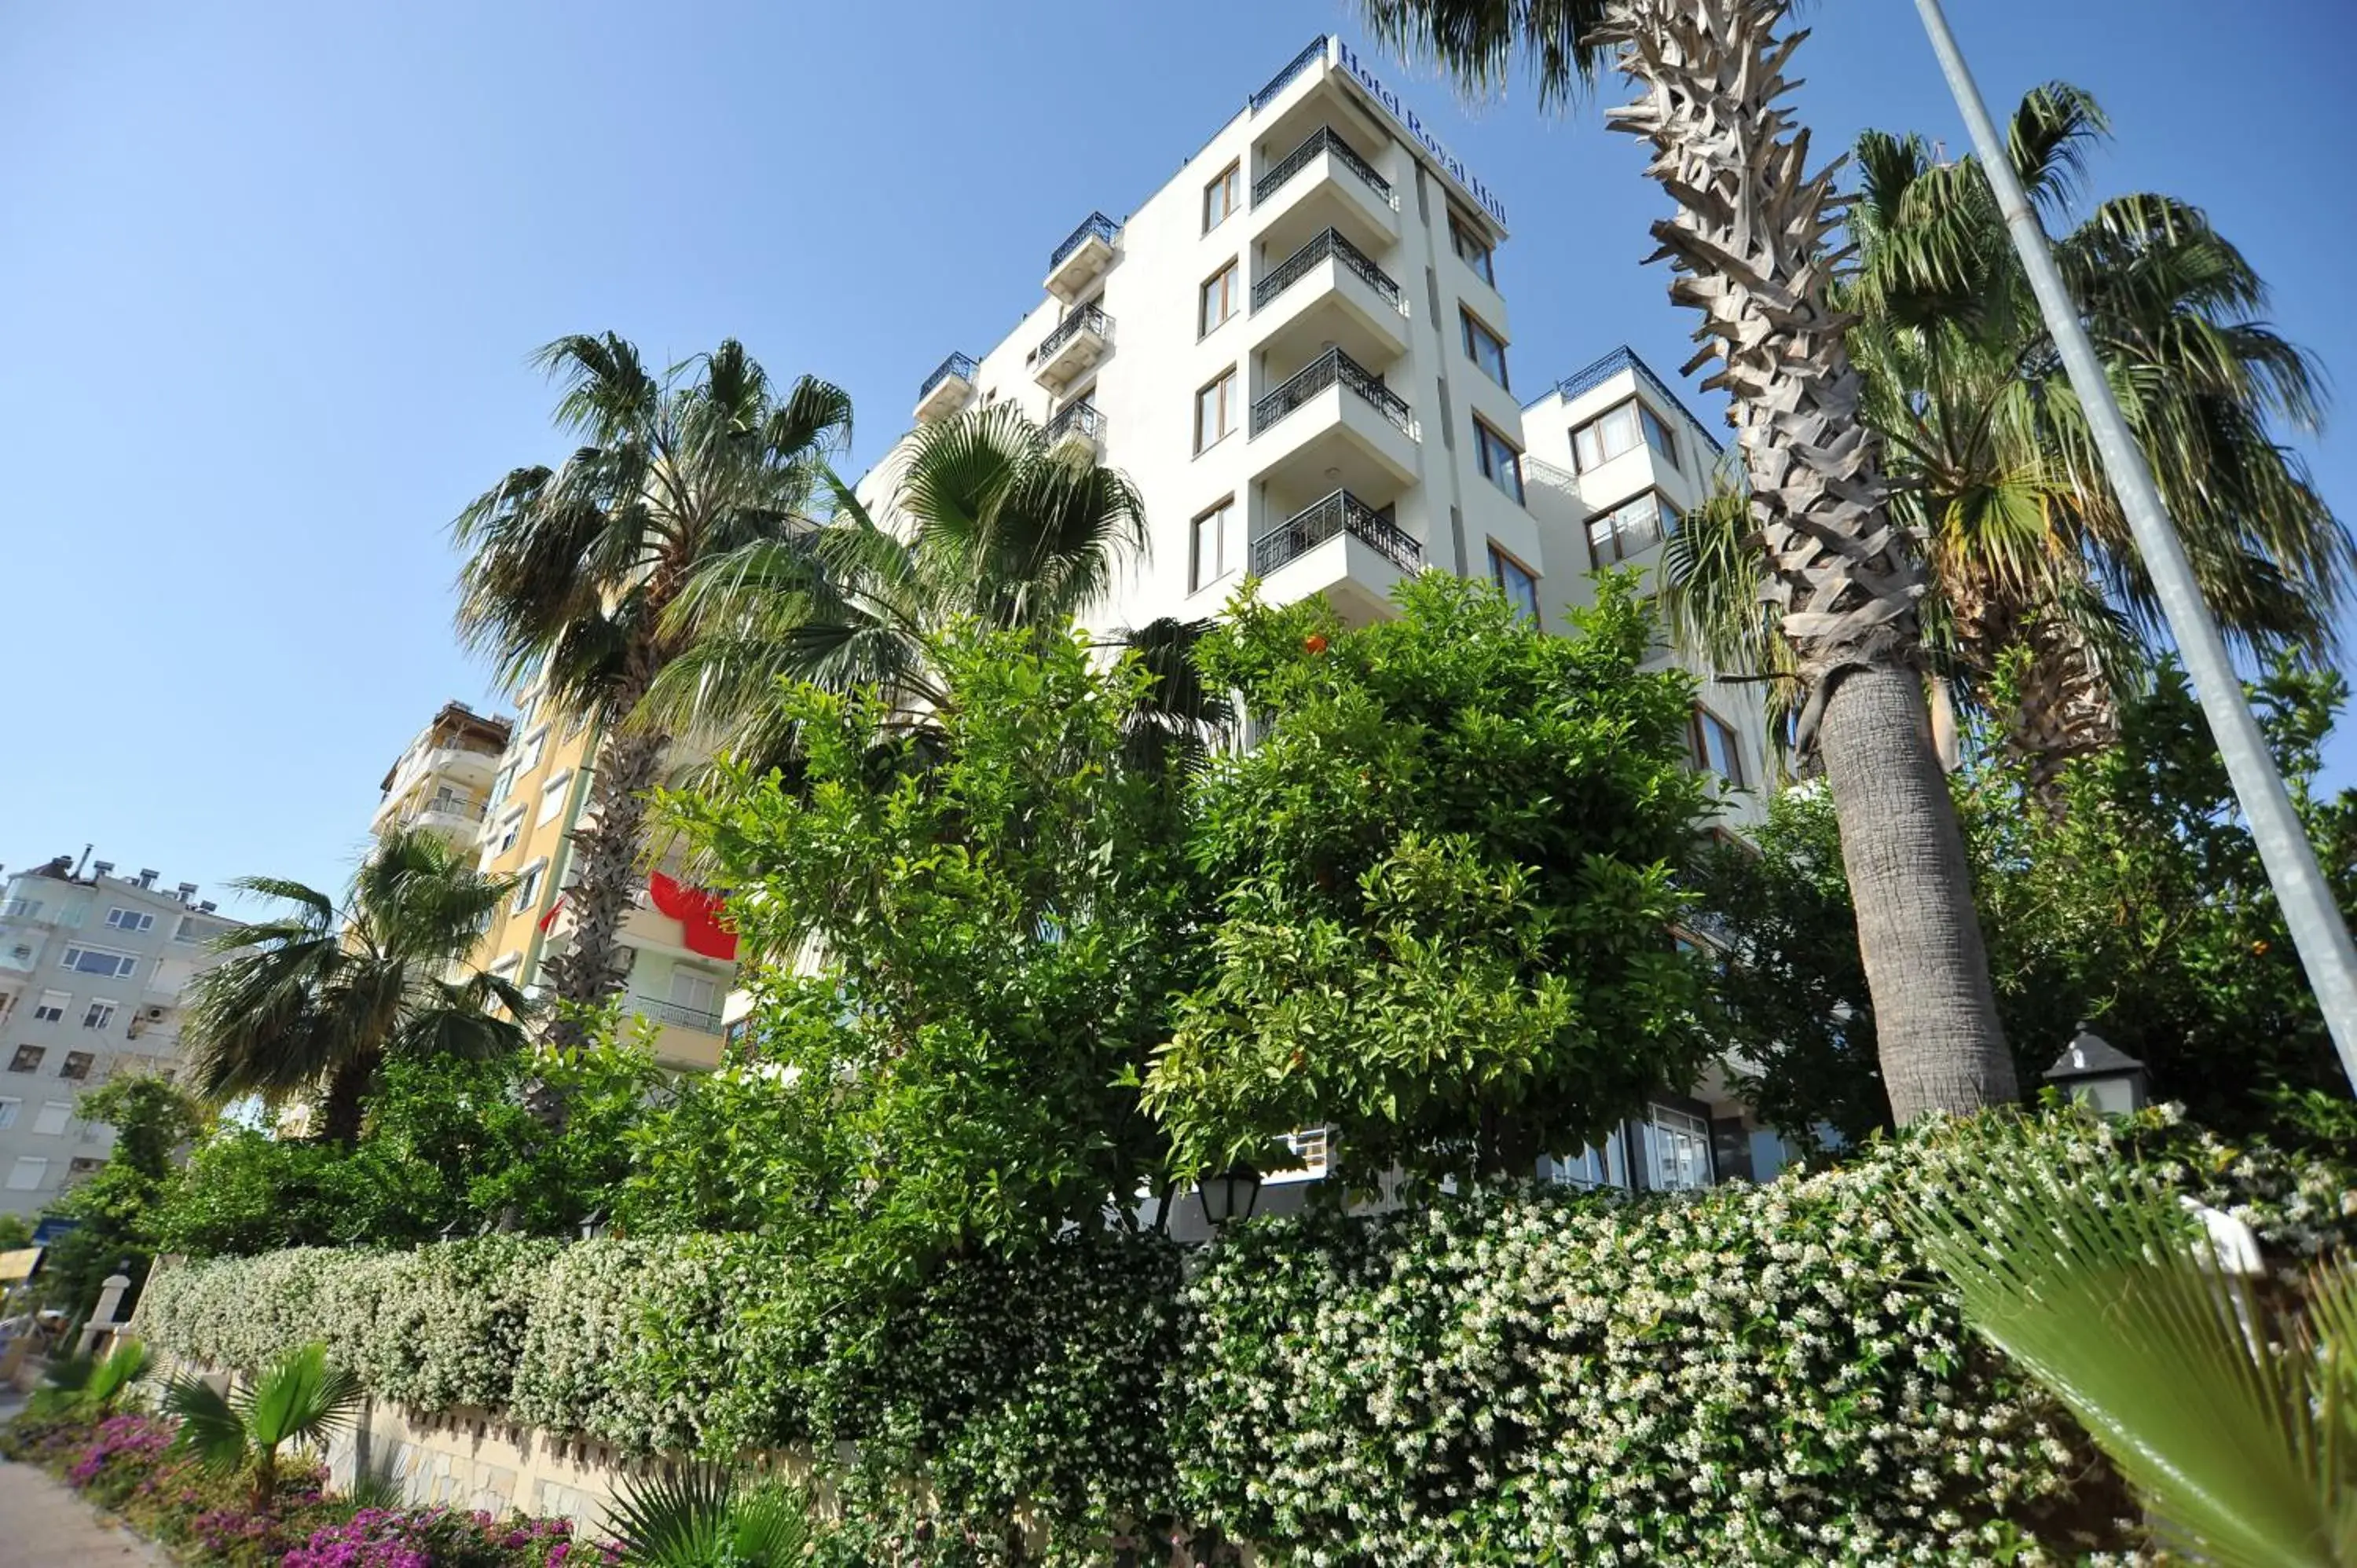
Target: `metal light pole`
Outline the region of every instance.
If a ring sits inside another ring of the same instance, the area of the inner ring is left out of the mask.
[[[1939,0],[1916,0],[1932,42],[1970,133],[2043,315],[2090,424],[2105,473],[2118,498],[2259,851],[2352,1090],[2357,1090],[2357,953],[2230,661],[2142,454],[2126,423],[1987,109],[1950,29]]]

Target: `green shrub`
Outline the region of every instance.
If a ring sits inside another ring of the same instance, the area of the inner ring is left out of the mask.
[[[1100,1561],[1107,1534],[1146,1538],[1181,1520],[1263,1542],[1268,1562],[1328,1563],[2052,1562],[2122,1543],[2120,1499],[2075,1427],[1964,1333],[1955,1309],[1887,1219],[1892,1194],[1962,1145],[1879,1144],[1843,1169],[1765,1185],[1627,1203],[1555,1190],[1500,1189],[1368,1219],[1325,1213],[1246,1225],[1208,1252],[1182,1288],[1177,1250],[1156,1237],[1069,1235],[1026,1259],[951,1262],[908,1294],[876,1298],[793,1261],[779,1240],[735,1234],[552,1245],[496,1237],[394,1254],[302,1251],[199,1263],[158,1274],[141,1315],[149,1340],[188,1356],[252,1368],[322,1332],[378,1393],[412,1404],[501,1404],[520,1422],[641,1452],[673,1449],[721,1458],[797,1444],[856,1460],[837,1478],[851,1506],[839,1545],[856,1560],[954,1564],[1005,1562],[1010,1518],[1044,1524],[1049,1561]],[[2357,1184],[2347,1168],[2220,1141],[2155,1114],[2124,1126],[2059,1118],[2040,1138],[2062,1165],[2131,1155],[2249,1223],[2286,1269],[2357,1240]]]

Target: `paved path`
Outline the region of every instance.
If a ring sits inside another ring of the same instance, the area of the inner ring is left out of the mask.
[[[160,1549],[102,1522],[94,1511],[68,1487],[32,1466],[0,1461],[0,1568],[80,1568],[83,1565],[153,1565],[167,1562]]]

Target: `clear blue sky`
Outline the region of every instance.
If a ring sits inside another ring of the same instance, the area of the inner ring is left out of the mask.
[[[260,871],[339,885],[361,842],[382,773],[441,700],[496,701],[451,639],[449,517],[510,467],[557,454],[530,349],[564,331],[613,328],[667,358],[737,335],[776,372],[818,371],[855,394],[862,464],[902,428],[920,378],[951,349],[986,348],[1035,301],[1049,248],[1093,207],[1119,216],[1156,187],[1311,35],[1360,28],[1336,0],[950,4],[282,3],[8,6],[0,38],[0,432],[10,477],[0,552],[14,717],[0,775],[0,862],[14,869],[95,841],[100,856],[206,885]],[[2190,0],[1951,0],[1992,101],[2057,76],[2095,90],[2117,123],[2100,189],[2161,188],[2204,205],[2275,285],[2276,321],[2351,385],[2357,352],[2350,295],[2357,101],[2345,89],[2357,18],[2350,0],[2248,0],[2232,18]],[[1518,387],[1530,392],[1623,339],[1674,376],[1687,333],[1642,230],[1663,205],[1629,139],[1605,134],[1593,109],[1542,123],[1523,91],[1469,113],[1429,71],[1389,67],[1393,81],[1509,205],[1514,239],[1500,256]],[[1906,0],[1818,0],[1801,100],[1826,154],[1868,124],[1964,140]],[[2328,497],[2357,510],[2357,408],[2310,448]],[[2340,772],[2357,773],[2357,736],[2341,738]]]

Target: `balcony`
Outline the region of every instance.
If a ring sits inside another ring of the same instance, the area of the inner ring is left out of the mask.
[[[1051,418],[1045,428],[1048,440],[1051,448],[1071,445],[1077,449],[1083,450],[1092,458],[1102,454],[1105,416],[1090,403],[1081,402],[1069,405]]]
[[[1321,595],[1352,625],[1392,615],[1390,594],[1402,579],[1421,570],[1424,556],[1417,542],[1348,489],[1338,489],[1297,512],[1253,542],[1251,569],[1262,580],[1264,598],[1275,605]]]
[[[944,419],[959,411],[973,395],[979,367],[971,357],[961,352],[951,354],[922,383],[913,418],[920,424]]]
[[[1054,392],[1068,385],[1100,360],[1109,347],[1114,322],[1100,306],[1091,306],[1068,316],[1041,343],[1033,357],[1034,375],[1040,384]]]
[[[1323,489],[1338,489],[1358,494],[1390,495],[1415,482],[1418,472],[1418,434],[1411,408],[1382,379],[1339,348],[1325,350],[1252,405],[1249,456],[1252,478],[1271,479],[1281,493],[1305,475],[1324,475]]]
[[[459,843],[472,843],[488,810],[485,802],[442,798],[426,802],[404,815],[404,825],[444,834]]]
[[[1268,253],[1286,255],[1326,229],[1336,229],[1365,249],[1383,251],[1396,242],[1400,227],[1397,194],[1386,178],[1338,132],[1320,123],[1297,145],[1267,168],[1253,188],[1253,220],[1255,235]]]
[[[1330,226],[1317,234],[1256,283],[1252,296],[1255,331],[1272,366],[1303,366],[1329,348],[1338,348],[1362,366],[1387,366],[1409,350],[1409,327],[1401,288],[1366,252]]]
[[[721,1015],[716,1011],[694,1008],[634,993],[628,997],[630,1011],[664,1026],[708,1035],[720,1035],[722,1028]]]
[[[1046,292],[1066,305],[1073,304],[1097,277],[1106,271],[1114,260],[1118,226],[1100,211],[1092,212],[1051,254],[1049,270],[1045,282]]]

